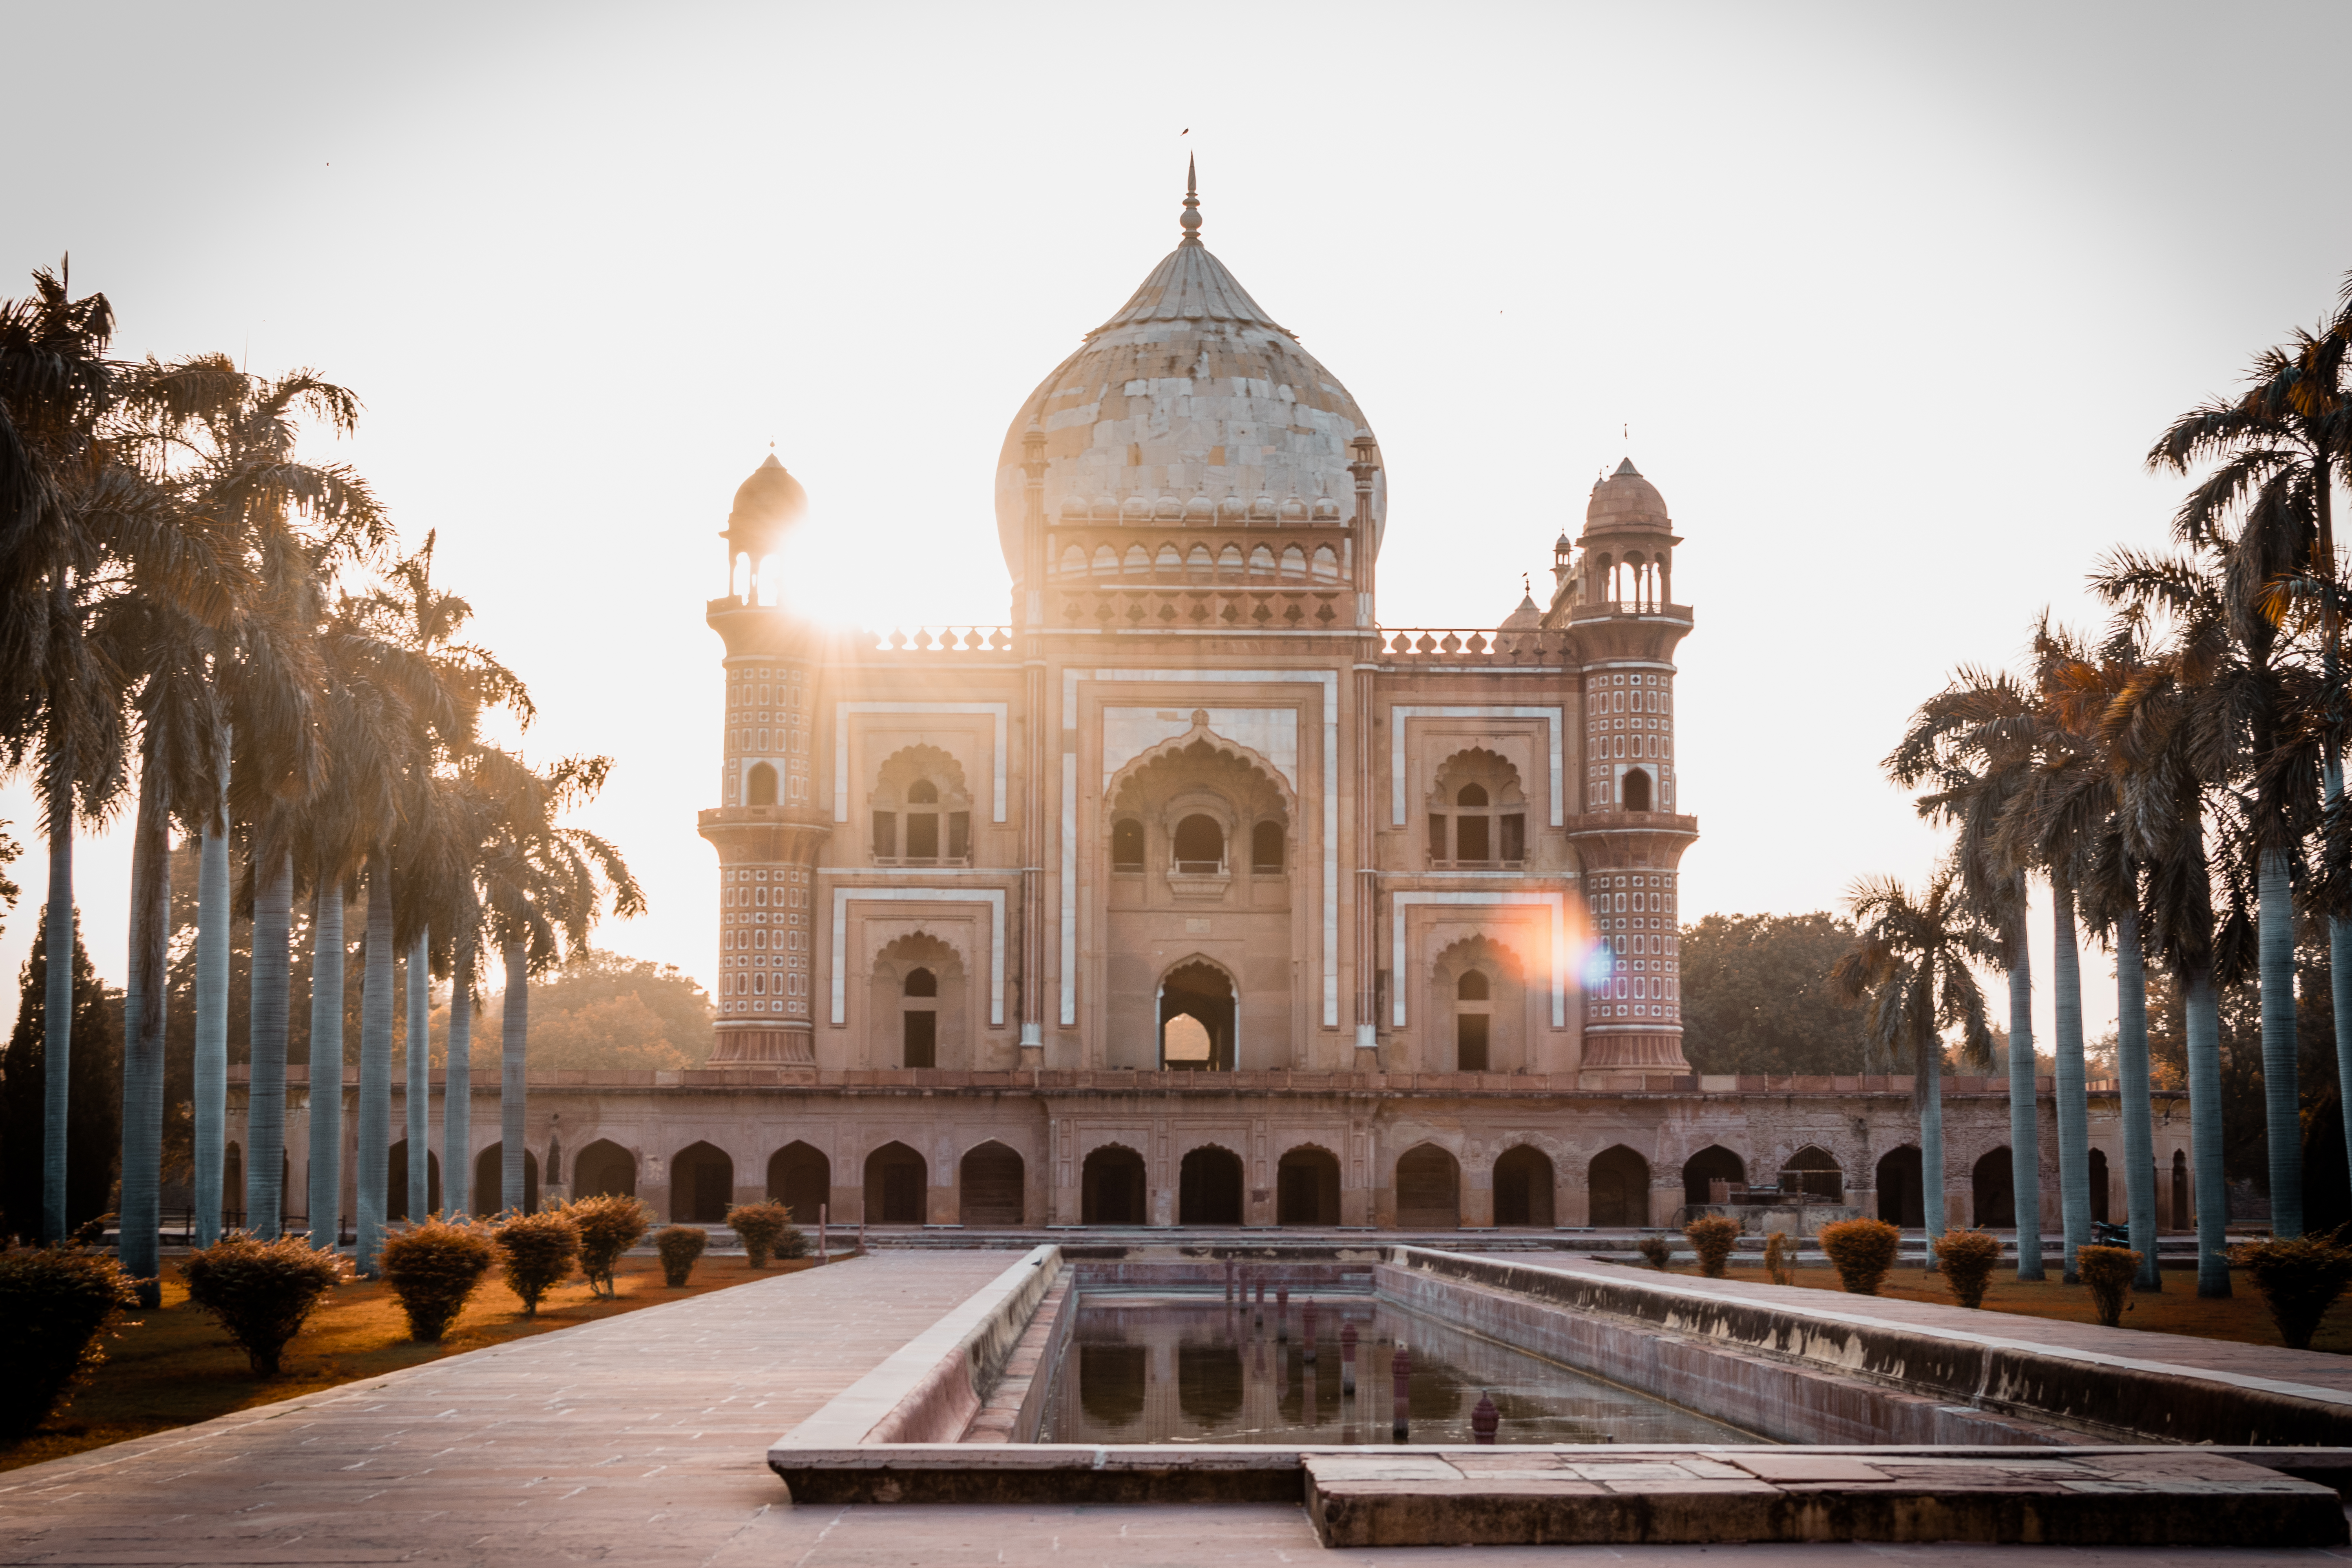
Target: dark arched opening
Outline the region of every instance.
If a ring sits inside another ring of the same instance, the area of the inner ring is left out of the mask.
[[[1459,1227],[1459,1164],[1450,1152],[1433,1144],[1421,1144],[1405,1152],[1397,1163],[1395,1183],[1398,1227],[1402,1228],[1441,1229]]]
[[[761,762],[749,771],[746,786],[746,804],[754,806],[770,806],[777,804],[778,780],[776,770],[770,764]]]
[[[796,1141],[773,1152],[768,1163],[766,1189],[769,1199],[787,1205],[796,1223],[807,1227],[829,1217],[830,1190],[830,1160],[824,1153],[804,1142]]]
[[[2110,1218],[2109,1167],[2104,1150],[2094,1148],[2088,1153],[2088,1173],[2090,1216],[2094,1222],[2107,1223]]]
[[[870,1153],[865,1165],[865,1214],[868,1224],[921,1224],[927,1222],[928,1164],[921,1154],[902,1142],[891,1142]]]
[[[1179,1224],[1189,1226],[1235,1226],[1243,1223],[1243,1166],[1239,1155],[1213,1144],[1187,1152],[1181,1163],[1179,1191]]]
[[[1650,1225],[1650,1172],[1645,1157],[1625,1146],[1616,1145],[1594,1157],[1588,1169],[1589,1222],[1592,1226],[1641,1227]]]
[[[1283,870],[1285,863],[1285,836],[1283,824],[1273,821],[1260,821],[1252,828],[1252,870],[1261,873],[1276,873]]]
[[[502,1211],[503,1163],[502,1142],[492,1142],[476,1156],[472,1194],[474,1213],[478,1215],[490,1215]],[[541,1205],[540,1170],[537,1155],[526,1148],[524,1163],[524,1198],[521,1212],[537,1213]]]
[[[671,1160],[671,1218],[683,1224],[723,1224],[728,1211],[733,1205],[734,1179],[731,1156],[707,1142],[698,1142],[676,1153]]]
[[[1081,1222],[1089,1225],[1140,1226],[1146,1223],[1145,1208],[1146,1171],[1142,1156],[1134,1150],[1113,1144],[1097,1148],[1088,1153],[1082,1167]]]
[[[1905,1145],[1889,1152],[1877,1163],[1878,1218],[1899,1226],[1916,1226],[1925,1225],[1921,1152],[1917,1146]]]
[[[1808,1145],[1792,1155],[1781,1168],[1780,1185],[1782,1193],[1801,1192],[1807,1199],[1839,1205],[1843,1201],[1843,1170],[1832,1155],[1816,1146]]]
[[[1652,781],[1646,771],[1638,768],[1628,771],[1623,780],[1624,809],[1629,812],[1648,813],[1652,808]]]
[[[1223,971],[1207,963],[1187,963],[1170,972],[1162,982],[1159,1019],[1161,1045],[1161,1068],[1171,1070],[1201,1069],[1232,1070],[1234,1066],[1235,999],[1232,981]],[[1176,1026],[1179,1019],[1192,1019],[1192,1026]]]
[[[1276,1176],[1277,1223],[1286,1226],[1336,1226],[1340,1223],[1339,1204],[1340,1169],[1337,1156],[1320,1148],[1303,1146],[1285,1152],[1278,1163]]]
[[[1177,872],[1184,874],[1212,875],[1224,869],[1224,833],[1219,822],[1204,815],[1188,816],[1178,824],[1173,837],[1173,857]]]
[[[902,1063],[907,1068],[931,1068],[937,1066],[938,1018],[936,1001],[939,992],[937,975],[929,968],[918,967],[907,973],[903,984],[902,1024]]]
[[[1727,1201],[1712,1195],[1715,1182],[1743,1185],[1746,1181],[1745,1163],[1738,1154],[1719,1145],[1710,1145],[1689,1157],[1683,1168],[1685,1203],[1695,1205]]]
[[[2170,1227],[2177,1230],[2187,1230],[2191,1225],[2189,1195],[2189,1163],[2184,1151],[2175,1151],[2170,1168]]]
[[[963,1226],[1016,1227],[1024,1222],[1024,1194],[1025,1166],[1020,1154],[1002,1142],[991,1141],[974,1147],[963,1156],[959,1172],[959,1218]]]
[[[385,1218],[387,1222],[403,1222],[414,1217],[408,1213],[409,1147],[407,1140],[404,1139],[392,1144],[388,1153],[387,1186],[385,1195]],[[426,1215],[438,1213],[442,1207],[442,1191],[440,1164],[437,1155],[428,1148],[426,1152],[427,1171]]]
[[[1497,1161],[1494,1170],[1495,1225],[1504,1226],[1551,1226],[1554,1223],[1554,1167],[1549,1158],[1538,1149],[1520,1144],[1506,1152]]]
[[[611,1141],[600,1139],[583,1148],[573,1161],[574,1194],[581,1196],[602,1195],[635,1196],[636,1190],[636,1160],[632,1152]]]
[[[222,1199],[224,1226],[245,1228],[247,1223],[243,1215],[246,1195],[241,1147],[234,1140],[225,1144],[223,1156]],[[438,1208],[439,1197],[437,1191],[434,1194],[434,1205]]]
[[[1987,1152],[1976,1162],[1972,1169],[1970,1218],[1973,1226],[2008,1227],[2016,1225],[2014,1180],[2011,1150],[2006,1145]]]

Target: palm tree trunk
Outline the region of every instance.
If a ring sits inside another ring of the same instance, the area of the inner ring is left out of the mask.
[[[2022,913],[2022,891],[2020,888],[2019,912],[2009,946],[2013,957],[2008,972],[2010,1018],[2008,1063],[2013,1199],[2019,1280],[2042,1280],[2044,1277],[2042,1247],[2041,1172],[2038,1147],[2038,1091],[2037,1063],[2032,1040],[2031,959]]]
[[[194,1245],[207,1247],[219,1237],[222,1218],[226,1087],[226,1031],[231,938],[229,847],[224,814],[218,832],[209,826],[202,833],[198,873],[197,929],[194,960],[194,1012],[193,1107]]]
[[[169,809],[160,769],[151,756],[143,767],[137,818],[133,828],[130,953],[126,975],[119,1253],[121,1268],[135,1279],[142,1307],[160,1307],[160,1190],[164,1061],[164,1021],[170,926]]]
[[[391,1040],[394,1012],[394,895],[387,856],[380,847],[372,856],[368,872],[355,1177],[356,1193],[355,1254],[357,1270],[362,1278],[374,1278],[383,1233],[388,1180]]]
[[[444,1174],[444,1206],[448,1212],[461,1215],[471,1212],[470,1075],[471,988],[475,954],[471,941],[461,933],[455,948],[445,1079]]]
[[[501,1093],[502,1177],[501,1209],[520,1212],[526,1203],[526,1144],[527,1083],[525,1070],[528,1033],[528,982],[525,942],[510,940],[504,947],[505,989],[501,1034]]]
[[[2257,880],[2261,1035],[2273,1230],[2279,1239],[2295,1239],[2303,1235],[2302,1173],[2294,987],[2294,941],[2289,860],[2284,849],[2264,849],[2260,856]]]
[[[2224,1168],[2218,1003],[2209,963],[2184,973],[2184,1029],[2190,1100],[2192,1153],[2195,1169],[2194,1204],[2199,1241],[2198,1295],[2201,1298],[2227,1298],[2232,1295],[2227,1243],[2228,1192]]]
[[[340,1220],[343,1062],[344,903],[342,884],[339,880],[321,886],[315,894],[312,933],[309,1089],[309,1127],[308,1217],[310,1245],[332,1250],[340,1245]]]
[[[428,932],[419,930],[407,962],[406,986],[407,1012],[404,1046],[405,1064],[405,1136],[407,1150],[407,1188],[405,1212],[412,1224],[426,1216],[430,1201],[428,992],[429,968]]]
[[[62,805],[53,805],[48,812],[48,900],[45,912],[47,963],[44,997],[43,1088],[44,1105],[42,1237],[49,1243],[62,1242],[68,1232],[68,1187],[70,1098],[69,1092],[76,915],[73,898],[73,823],[69,791]]]
[[[2077,1283],[2076,1251],[2089,1241],[2087,1111],[2076,918],[2070,881],[2055,873],[2051,878],[2053,911],[2053,972],[2055,1091],[2064,1250],[2063,1278],[2066,1283]]]
[[[1919,1092],[1924,1221],[1927,1234],[1927,1266],[1931,1272],[1936,1267],[1934,1245],[1946,1232],[1945,1158],[1940,1082],[1942,1066],[1940,1042],[1932,1035],[1921,1043],[1915,1058],[1915,1071],[1924,1075],[1924,1084]]]
[[[2135,1288],[2151,1292],[2162,1289],[2157,1251],[2156,1188],[2153,1163],[2146,984],[2143,949],[2137,910],[2125,910],[2117,917],[2116,944],[2118,1012],[2117,1059],[2130,1242],[2141,1259]]]
[[[282,1230],[287,1052],[290,976],[289,942],[293,871],[290,855],[282,857],[267,880],[257,879],[254,904],[250,1003],[251,1026],[245,1205],[247,1229],[258,1237],[274,1239]]]

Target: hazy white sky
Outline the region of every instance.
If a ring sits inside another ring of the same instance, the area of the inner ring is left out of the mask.
[[[362,432],[335,451],[373,477],[411,541],[439,529],[442,569],[541,701],[535,751],[610,752],[619,766],[588,821],[621,842],[654,905],[602,943],[713,975],[715,859],[692,829],[714,786],[721,690],[701,606],[726,581],[718,530],[735,486],[773,443],[814,501],[796,569],[808,604],[870,624],[1003,620],[1007,595],[990,502],[997,443],[1024,396],[1172,245],[1185,153],[1200,154],[1207,243],[1353,392],[1381,437],[1391,496],[1381,608],[1389,625],[1492,625],[1627,442],[1681,526],[1676,595],[1697,608],[1680,680],[1682,775],[1704,837],[1685,860],[1685,914],[1831,907],[1858,873],[1925,871],[1936,845],[1875,770],[1907,710],[1958,661],[2014,659],[2040,607],[2086,618],[2083,573],[2112,542],[2159,542],[2178,489],[2138,466],[2167,417],[2230,384],[2253,351],[2325,310],[2352,257],[2336,69],[2352,33],[2342,5],[87,5],[12,8],[0,296],[69,248],[76,287],[112,297],[130,353],[228,350],[262,372],[312,365],[365,398]],[[120,981],[128,857],[110,840],[84,851],[80,899],[100,971]],[[26,792],[6,786],[28,897],[0,937],[4,1018],[41,893]],[[2098,959],[2085,964],[2095,1028],[2113,1013]]]

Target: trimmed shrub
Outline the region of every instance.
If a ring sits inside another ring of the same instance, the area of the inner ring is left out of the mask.
[[[2118,1327],[2125,1310],[2126,1298],[2140,1264],[2141,1254],[2129,1248],[2103,1246],[2085,1246],[2075,1249],[2077,1275],[2091,1292],[2099,1322],[2107,1327]]]
[[[93,1247],[102,1244],[107,1231],[118,1223],[119,1215],[111,1212],[88,1219],[73,1230],[72,1240],[80,1246]]]
[[[333,1289],[352,1277],[352,1262],[331,1249],[313,1248],[303,1236],[291,1235],[268,1242],[240,1233],[232,1233],[210,1247],[192,1252],[182,1266],[192,1302],[215,1315],[234,1341],[247,1352],[255,1376],[276,1376],[284,1349]]]
[[[399,1230],[387,1239],[379,1254],[382,1277],[408,1318],[413,1340],[437,1343],[495,1262],[494,1247],[483,1228],[464,1218],[454,1222],[436,1217]]]
[[[708,1234],[699,1226],[674,1225],[660,1230],[654,1238],[667,1288],[681,1288],[687,1285],[693,1267],[708,1246]]]
[[[593,1293],[611,1299],[614,1297],[614,1271],[619,1258],[642,1239],[652,1222],[651,1209],[633,1196],[613,1194],[576,1198],[562,1211],[576,1225],[580,1237],[580,1267]]]
[[[582,1247],[579,1228],[561,1211],[514,1215],[498,1226],[492,1237],[502,1257],[504,1282],[522,1300],[524,1316],[534,1317],[544,1292],[569,1277]]]
[[[1653,1268],[1662,1271],[1668,1268],[1672,1256],[1672,1244],[1663,1237],[1651,1236],[1641,1237],[1635,1247],[1641,1255]]]
[[[807,1252],[806,1237],[793,1225],[790,1207],[775,1201],[734,1206],[727,1212],[726,1222],[744,1243],[749,1268],[763,1268],[772,1255],[786,1258],[798,1258]]]
[[[1768,1235],[1763,1262],[1769,1280],[1776,1285],[1793,1285],[1795,1247],[1786,1233],[1776,1231]]]
[[[1709,1215],[1695,1220],[1685,1228],[1685,1235],[1696,1252],[1703,1276],[1718,1279],[1726,1276],[1726,1266],[1741,1230],[1739,1222],[1727,1216]]]
[[[2315,1331],[2332,1305],[2352,1281],[2352,1247],[2345,1246],[2339,1230],[2288,1241],[2274,1240],[2243,1245],[2231,1248],[2231,1261],[2244,1268],[2268,1305],[2284,1342],[2291,1348],[2308,1349]]]
[[[1980,1309],[1993,1271],[2000,1258],[2000,1240],[1983,1229],[1954,1228],[1934,1242],[1934,1253],[1958,1305],[1969,1309]]]
[[[1900,1231],[1892,1224],[1874,1219],[1859,1218],[1825,1225],[1818,1235],[1823,1249],[1841,1278],[1842,1288],[1850,1294],[1874,1295],[1896,1259]]]
[[[116,1259],[71,1246],[0,1248],[0,1323],[5,1323],[11,1373],[0,1382],[0,1438],[13,1439],[27,1435],[66,1405],[105,1359],[101,1342],[115,1335],[126,1310],[137,1305],[136,1288]]]

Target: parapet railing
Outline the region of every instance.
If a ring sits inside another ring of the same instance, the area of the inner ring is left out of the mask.
[[[1474,662],[1536,664],[1558,663],[1565,652],[1567,634],[1551,631],[1496,631],[1475,628],[1380,628],[1379,656],[1384,662]]]
[[[911,628],[894,628],[887,632],[861,630],[850,636],[852,647],[895,652],[1010,652],[1015,644],[1010,626],[920,626]]]

